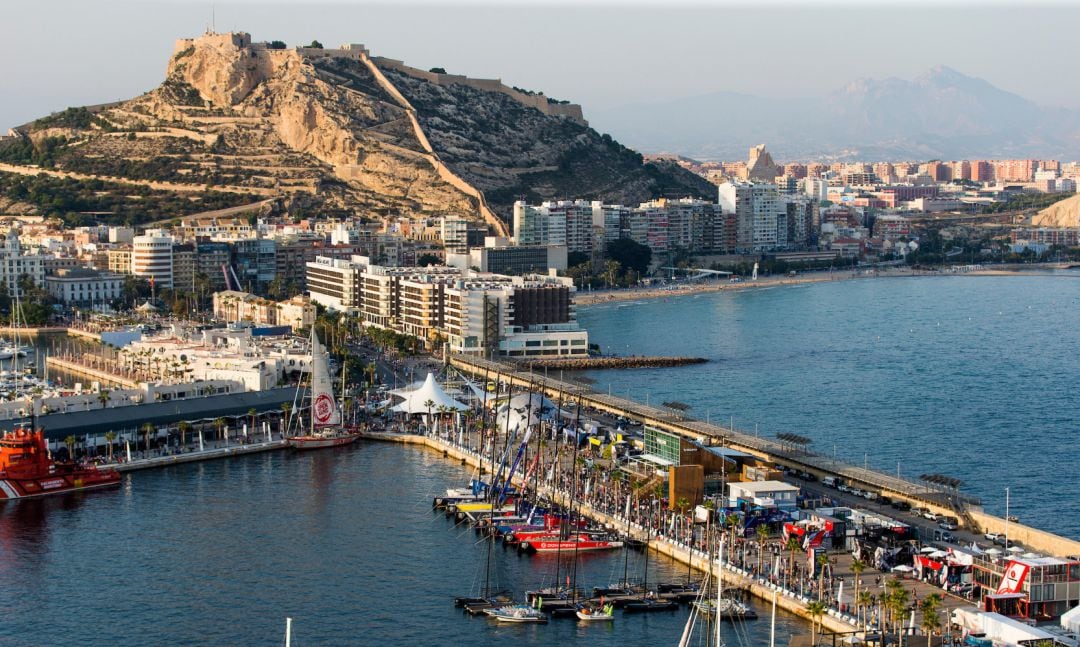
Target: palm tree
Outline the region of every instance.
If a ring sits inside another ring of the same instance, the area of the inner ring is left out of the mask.
[[[735,529],[739,522],[739,516],[734,513],[730,513],[724,519],[724,524],[730,534],[729,547],[729,555],[730,553],[730,547],[734,545],[735,533]]]
[[[854,596],[856,600],[859,595],[861,583],[861,575],[866,567],[866,563],[858,559],[854,559],[851,565],[851,569],[855,576],[855,585]]]
[[[765,524],[760,524],[756,530],[756,535],[759,543],[758,558],[758,573],[760,577],[762,571],[764,552],[764,547],[765,543],[769,537],[769,530]]]
[[[104,434],[104,437],[107,443],[107,459],[111,462],[113,458],[113,444],[116,439],[116,433],[112,431],[109,431]]]
[[[448,406],[440,404],[437,408],[437,410],[440,415],[439,423],[441,428],[445,427],[447,414],[451,410]],[[446,430],[442,429],[443,433],[446,434]]]
[[[891,620],[897,632],[897,638],[899,644],[903,625],[903,615],[908,606],[910,598],[910,594],[899,579],[894,578],[886,582],[887,591],[885,595],[884,603],[890,612]]]
[[[156,431],[155,427],[151,422],[147,422],[142,425],[141,429],[144,434],[144,438],[146,450],[149,451],[150,447],[150,435]]]
[[[64,442],[67,447],[68,453],[68,459],[73,462],[75,457],[74,452],[74,447],[77,441],[76,437],[74,435],[70,435],[65,438]]]
[[[812,646],[817,644],[817,635],[820,621],[826,610],[826,605],[819,600],[815,601],[812,601],[807,604],[807,613],[811,616],[812,624],[812,639],[811,644]]]
[[[256,409],[253,407],[246,412],[250,418],[251,422],[251,428],[249,433],[254,434],[256,426],[256,418],[258,413]]]
[[[789,552],[789,561],[788,565],[789,577],[789,587],[790,585],[790,581],[794,574],[794,551],[801,549],[801,544],[795,535],[790,535],[787,540],[785,547]]]
[[[291,403],[285,402],[281,406],[282,413],[286,431],[290,423],[290,414],[292,407]]]
[[[186,437],[187,433],[191,430],[191,424],[186,421],[181,421],[178,425],[178,430],[180,434],[180,440],[181,446],[186,446]]]
[[[98,395],[98,399],[101,403],[103,409],[107,407],[110,399],[110,392],[107,390],[101,390]]]
[[[920,603],[920,610],[922,618],[920,626],[926,634],[927,638],[927,647],[931,647],[932,636],[940,626],[940,618],[937,609],[938,601],[933,598],[938,598],[937,594],[933,594]]]
[[[876,597],[868,591],[864,590],[857,594],[856,599],[857,615],[861,614],[863,630],[865,634],[868,623],[869,609],[873,607],[876,601]]]
[[[226,424],[226,420],[222,417],[217,417],[213,423],[218,435],[219,440],[224,440],[224,431]]]
[[[423,404],[427,409],[427,421],[428,433],[432,432],[431,431],[432,425],[432,416],[431,411],[435,404],[434,400],[428,399]]]
[[[822,599],[824,591],[824,583],[826,567],[828,566],[829,562],[827,555],[822,554],[817,557],[816,563],[819,569],[818,601]]]

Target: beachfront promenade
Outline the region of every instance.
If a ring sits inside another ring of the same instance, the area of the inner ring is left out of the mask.
[[[929,483],[914,481],[852,464],[774,439],[761,437],[732,428],[696,419],[680,411],[653,406],[595,390],[588,385],[539,373],[520,370],[511,364],[462,355],[452,355],[447,360],[457,369],[478,378],[512,383],[516,386],[542,391],[552,398],[572,401],[617,416],[623,416],[695,441],[700,439],[750,453],[777,464],[810,473],[819,479],[829,476],[840,477],[853,486],[874,489],[894,499],[902,499],[927,508],[936,513],[959,517],[967,529],[976,534],[987,532],[1003,533],[1008,530],[1009,536],[1033,549],[1055,555],[1080,555],[1080,542],[984,513],[981,509],[979,500],[953,489],[942,489]]]

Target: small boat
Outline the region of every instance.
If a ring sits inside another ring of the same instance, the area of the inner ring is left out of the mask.
[[[516,605],[514,606],[504,606],[486,610],[485,613],[500,622],[517,623],[544,623],[548,622],[547,616],[542,612],[527,606]]]
[[[694,607],[700,612],[709,616],[715,616],[718,608],[720,612],[719,616],[721,620],[743,620],[756,619],[757,615],[755,611],[743,602],[729,598],[721,598],[719,601],[712,599],[697,600],[693,602]]]
[[[614,620],[614,607],[610,604],[605,604],[601,606],[584,606],[577,611],[576,615],[579,620],[590,622],[609,622]]]
[[[119,485],[122,476],[114,469],[79,465],[72,461],[56,462],[50,457],[43,430],[29,431],[20,427],[0,437],[0,500],[25,498],[50,495]]]
[[[622,608],[625,613],[645,613],[665,611],[673,611],[678,609],[678,604],[673,601],[647,597],[645,599],[624,604]]]

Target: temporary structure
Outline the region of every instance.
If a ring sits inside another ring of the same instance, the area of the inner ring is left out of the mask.
[[[395,391],[393,394],[405,399],[391,410],[410,414],[425,414],[438,411],[443,407],[456,411],[466,411],[470,408],[452,398],[435,382],[434,375],[429,373],[423,383],[417,389],[409,391]]]

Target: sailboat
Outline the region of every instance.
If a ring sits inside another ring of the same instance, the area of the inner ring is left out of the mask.
[[[312,326],[311,339],[312,361],[311,412],[311,430],[309,434],[287,437],[288,442],[293,448],[301,450],[340,446],[353,443],[360,437],[359,432],[343,427],[341,411],[334,397],[329,373],[327,356],[318,338],[314,326]],[[344,398],[344,367],[343,370],[343,394]]]

